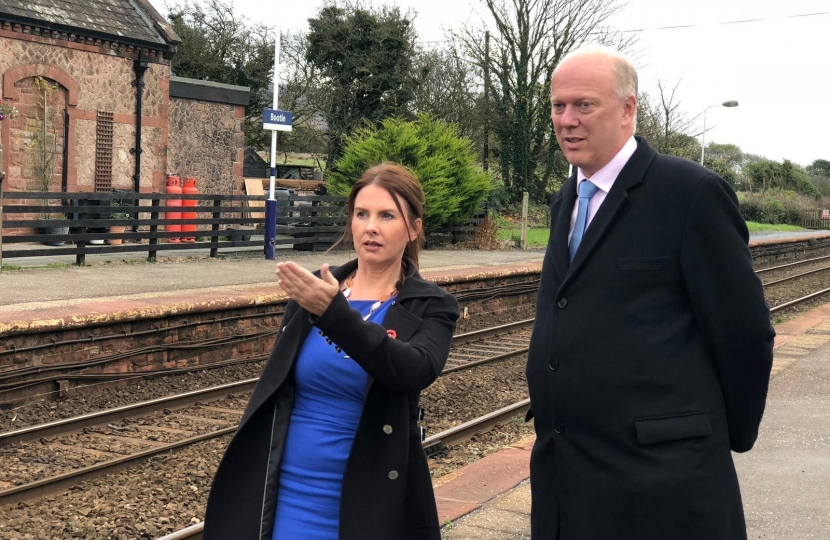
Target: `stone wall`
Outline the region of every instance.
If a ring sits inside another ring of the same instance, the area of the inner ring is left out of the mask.
[[[169,171],[182,177],[196,177],[198,191],[205,193],[231,194],[242,189],[242,166],[244,147],[244,106],[195,100],[175,97],[170,100],[169,127],[169,143],[168,166]]]
[[[2,77],[2,97],[24,105],[28,98],[25,91],[37,75],[58,85],[63,105],[69,111],[70,125],[67,172],[68,191],[90,191],[94,190],[96,127],[98,111],[112,112],[114,128],[112,188],[132,189],[135,170],[135,156],[128,151],[135,146],[136,102],[134,59],[115,55],[23,39],[0,37],[0,73]],[[151,63],[145,73],[142,114],[142,143],[143,147],[140,185],[142,191],[163,191],[164,175],[167,168],[167,116],[169,108],[169,66],[165,63]],[[29,180],[24,173],[24,164],[30,160],[30,145],[26,145],[27,127],[31,122],[31,110],[21,110],[21,114],[12,122],[3,122],[4,166],[8,174],[8,189],[28,189]]]

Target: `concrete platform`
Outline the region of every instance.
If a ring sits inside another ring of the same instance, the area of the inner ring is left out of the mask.
[[[45,302],[60,302],[69,303],[90,299],[152,294],[164,295],[191,294],[195,290],[225,291],[230,292],[249,290],[255,284],[275,291],[275,262],[293,260],[307,268],[317,270],[322,263],[341,264],[354,256],[353,252],[314,253],[287,249],[276,250],[277,261],[266,261],[260,251],[247,249],[224,250],[220,258],[209,259],[207,250],[160,251],[156,263],[146,263],[146,253],[121,253],[87,256],[88,266],[74,267],[74,256],[3,259],[4,265],[24,265],[21,269],[0,271],[0,311],[6,306]],[[501,251],[484,251],[453,249],[430,249],[421,252],[421,274],[507,265],[541,265],[545,250],[522,251],[517,249]],[[750,246],[760,246],[802,239],[818,239],[830,237],[827,231],[790,232],[753,234],[750,238]]]
[[[773,371],[765,416],[755,448],[745,454],[733,454],[742,490],[748,538],[770,540],[825,540],[830,538],[830,390],[830,303],[813,310],[800,317],[777,326]],[[454,473],[452,478],[437,482],[435,491],[445,540],[509,540],[530,538],[530,488],[527,471],[532,438],[521,444],[489,456]],[[482,502],[482,494],[489,493],[488,486],[495,486],[492,497]],[[512,488],[499,492],[501,488],[511,484]]]
[[[70,303],[85,299],[117,297],[152,294],[169,295],[195,290],[230,291],[250,289],[254,286],[262,286],[277,291],[275,272],[276,262],[292,260],[311,270],[317,270],[325,262],[336,266],[354,258],[353,252],[316,253],[279,251],[277,261],[269,261],[262,258],[212,259],[203,257],[197,258],[172,259],[164,262],[148,263],[139,261],[129,262],[116,262],[81,267],[69,266],[57,268],[27,268],[0,273],[0,306],[59,301]],[[437,271],[461,270],[509,265],[542,264],[544,251],[522,251],[426,250],[421,253],[420,266],[424,275]]]
[[[271,305],[283,301],[284,295],[276,285],[275,262],[262,259],[219,260],[202,258],[156,263],[95,265],[83,267],[21,269],[0,274],[0,337],[27,333],[61,331],[86,327],[188,314]],[[543,251],[489,251],[431,250],[421,254],[421,275],[446,287],[475,278],[512,275],[539,274],[544,255]],[[336,265],[350,260],[350,253],[314,254],[296,252],[291,259],[313,271],[325,263]]]

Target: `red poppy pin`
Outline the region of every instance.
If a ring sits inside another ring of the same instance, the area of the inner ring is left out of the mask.
[[[387,329],[389,330],[386,330],[387,335],[394,339],[398,336],[397,335],[396,331],[392,329]]]

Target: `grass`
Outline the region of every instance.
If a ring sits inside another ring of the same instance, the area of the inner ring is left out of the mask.
[[[769,231],[803,231],[804,229],[798,226],[785,224],[767,224],[748,221],[746,223],[750,232]]]
[[[550,229],[544,227],[528,228],[528,247],[546,247],[548,243]],[[802,227],[784,224],[765,224],[750,221],[746,223],[750,232],[774,231],[804,231]],[[517,246],[520,243],[521,227],[501,227],[498,232],[498,240],[503,241],[513,239]]]
[[[528,247],[547,247],[550,230],[546,227],[539,227],[537,228],[527,228],[527,237]],[[512,238],[517,245],[519,245],[521,236],[521,227],[511,227],[509,228],[500,228],[497,236],[500,241],[508,240]]]

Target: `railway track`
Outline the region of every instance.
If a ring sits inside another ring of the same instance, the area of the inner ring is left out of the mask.
[[[519,330],[507,340],[497,340],[492,339],[497,333],[495,328],[465,335],[455,336],[458,341],[464,340],[476,345],[475,354],[463,353],[451,355],[444,373],[454,370],[464,369],[479,362],[473,356],[499,353],[501,348],[505,348],[505,354],[510,355],[515,351],[523,350],[519,354],[526,353],[530,335],[530,326]],[[508,407],[452,428],[427,439],[423,444],[428,455],[438,451],[443,445],[453,445],[468,439],[477,432],[488,429],[513,417],[529,408],[529,400],[525,400]],[[830,271],[830,265],[763,282],[765,289]],[[159,540],[198,540],[202,538],[204,523],[197,523],[163,537]],[[776,313],[801,304],[830,293],[830,287],[780,303],[771,307],[771,313]],[[759,276],[772,272],[787,272],[809,264],[814,264],[830,259],[830,255],[763,269],[756,271]]]
[[[0,456],[7,466],[0,467],[0,506],[62,491],[85,480],[128,467],[151,456],[187,447],[197,442],[228,435],[235,430],[256,377],[234,383],[145,402],[0,434]],[[533,319],[455,336],[444,375],[527,353]],[[436,434],[423,443],[429,455],[469,438],[474,434],[514,417],[529,406],[526,400]],[[773,305],[771,312],[776,313],[829,293],[830,287]],[[829,270],[827,266],[769,280],[764,285],[768,288],[816,275]],[[808,264],[819,264],[829,256],[758,270],[759,276],[774,272],[787,273]]]
[[[119,470],[152,456],[186,447],[205,440],[221,437],[235,430],[247,403],[248,395],[259,379],[254,378],[215,387],[189,392],[21,429],[0,434],[0,457],[5,464],[0,471],[0,506],[61,491],[82,481]],[[533,320],[527,320],[455,336],[447,367],[442,375],[521,355],[526,353]],[[430,439],[430,448],[439,448],[441,444],[452,444],[460,437],[454,432]]]
[[[0,474],[0,504],[20,501],[65,489],[86,479],[127,467],[150,456],[183,448],[204,440],[223,436],[234,431],[244,409],[247,397],[258,379],[253,378],[217,387],[185,393],[0,434],[0,453],[9,463]],[[533,319],[455,336],[444,374],[472,368],[476,366],[521,355],[527,353]],[[830,289],[823,289],[808,295],[774,305],[770,311],[775,313],[828,293]],[[828,270],[824,267],[767,282],[765,288]],[[825,257],[764,269],[758,272],[785,271],[810,263],[819,263]],[[19,455],[26,455],[30,463],[25,466]],[[472,429],[487,429],[473,422]],[[32,467],[32,460],[45,462]]]
[[[529,408],[531,402],[527,399],[508,406],[445,431],[428,438],[424,441],[423,445],[428,456],[439,450],[446,445],[458,444],[469,439],[478,432],[488,429],[507,421],[519,414],[524,414]],[[190,526],[160,538],[159,540],[200,540],[204,529],[204,521]]]

